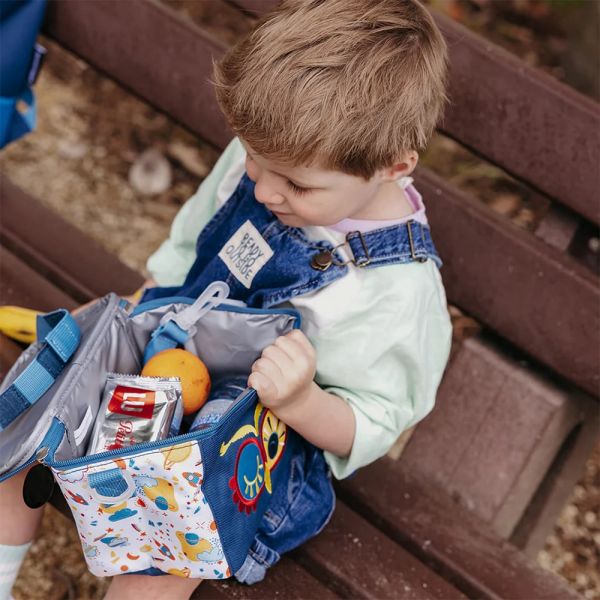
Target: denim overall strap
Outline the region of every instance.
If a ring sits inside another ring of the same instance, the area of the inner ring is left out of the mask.
[[[386,265],[413,262],[424,262],[431,258],[439,268],[443,264],[438,255],[432,240],[429,226],[410,219],[407,223],[363,233],[359,231],[349,232],[346,236],[346,241],[337,248],[345,246],[350,249],[352,257],[349,261],[357,267],[372,268]]]
[[[315,291],[345,276],[351,263],[358,267],[372,268],[385,265],[433,259],[439,267],[440,263],[427,227],[415,222],[384,228],[366,233],[350,232],[343,243],[335,245],[327,241],[314,241],[309,239],[302,229],[285,226],[267,209],[255,199],[253,183],[245,173],[232,195],[200,233],[196,247],[197,257],[182,286],[147,290],[142,301],[176,295],[196,298],[211,282],[218,280],[226,282],[230,289],[230,298],[243,301],[249,306],[263,308],[283,303],[297,296]]]

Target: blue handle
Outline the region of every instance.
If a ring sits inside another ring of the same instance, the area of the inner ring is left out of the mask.
[[[42,342],[43,346],[35,358],[0,396],[0,431],[6,428],[20,415],[38,401],[53,384],[64,368],[78,347],[81,335],[78,325],[69,312],[64,309],[60,309],[37,317],[37,331],[38,341]]]

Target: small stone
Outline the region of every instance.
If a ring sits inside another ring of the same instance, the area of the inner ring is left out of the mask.
[[[497,213],[507,217],[513,215],[520,208],[521,200],[516,194],[502,194],[493,198],[489,203],[489,207]]]
[[[77,160],[82,158],[88,153],[88,145],[81,141],[64,139],[59,142],[58,147],[58,154],[63,158],[71,160]]]
[[[578,510],[576,506],[572,504],[570,504],[565,507],[564,512],[565,516],[569,519],[573,519],[577,516],[578,512]]]
[[[600,238],[596,237],[591,237],[588,241],[588,249],[592,252],[597,254],[600,250]]]
[[[512,222],[516,225],[525,229],[529,228],[533,225],[535,218],[535,213],[531,209],[527,208],[521,208],[517,214],[512,218]]]
[[[151,148],[139,155],[129,171],[129,183],[138,192],[145,195],[155,195],[163,193],[171,186],[172,178],[172,170],[169,162],[158,149]]]

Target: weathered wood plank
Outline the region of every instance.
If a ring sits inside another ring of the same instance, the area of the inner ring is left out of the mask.
[[[509,223],[426,169],[420,169],[416,176],[417,186],[425,198],[436,245],[444,261],[442,273],[449,300],[549,367],[595,396],[599,394],[600,334],[600,291],[596,276],[572,258],[556,250],[527,232]]]
[[[595,201],[600,184],[600,136],[592,134],[600,130],[600,105],[539,70],[531,67],[506,51],[437,13],[435,17],[449,45],[450,67],[449,106],[441,130],[518,178],[571,208],[595,223],[600,223],[600,203]]]
[[[13,364],[22,352],[21,346],[4,335],[0,333],[0,381],[4,378]]]
[[[434,573],[430,569],[351,510],[339,500],[333,518],[323,532],[293,553],[294,557],[318,578],[345,597],[378,600],[385,598],[402,598],[406,600],[417,600],[462,598],[463,594]],[[376,485],[371,491],[371,495],[379,495],[379,489]]]
[[[78,305],[72,298],[51,283],[3,246],[0,246],[0,305],[16,305],[43,311],[49,311],[60,307],[70,309]]]
[[[437,484],[450,496],[460,501],[487,522],[504,538],[512,534],[566,439],[585,420],[593,421],[593,409],[583,410],[583,405],[574,398],[572,390],[564,389],[525,368],[488,341],[476,337],[465,341],[455,355],[438,391],[436,405],[431,415],[417,427],[401,458],[402,468]],[[573,442],[573,452],[581,447],[589,455],[593,447],[593,440],[578,435]],[[553,522],[537,520],[538,527],[548,532]],[[579,463],[582,470],[583,459]]]
[[[157,0],[129,0],[125,2],[112,2],[105,0],[78,2],[51,0],[43,30],[61,44],[160,110],[165,112],[216,146],[223,147],[231,137],[224,118],[217,106],[213,88],[209,78],[212,72],[212,59],[222,54],[226,48],[221,42]]]
[[[478,598],[522,600],[563,600],[580,598],[577,594],[556,576],[539,568],[513,546],[503,540],[473,514],[451,501],[449,497],[423,482],[392,466],[390,459],[383,459],[361,470],[354,477],[339,483],[338,492],[342,499],[428,565],[432,566],[467,595]]]
[[[308,598],[317,598],[325,600],[332,600],[340,597],[330,589],[311,575],[305,569],[288,557],[283,556],[279,563],[269,570],[265,580],[257,584],[250,586],[239,584],[235,580],[219,581],[208,581],[202,584],[192,596],[192,600],[216,599],[241,600],[275,600],[279,598],[287,600],[300,600]]]
[[[143,281],[142,276],[125,265],[97,243],[25,192],[10,182],[7,177],[0,174],[0,239],[5,246],[71,297],[82,303],[112,291],[125,295],[131,294]],[[34,280],[33,276],[22,274],[24,281]]]

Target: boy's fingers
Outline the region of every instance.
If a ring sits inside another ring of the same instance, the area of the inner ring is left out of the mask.
[[[314,347],[304,333],[299,329],[295,329],[288,334],[288,337],[303,348],[307,354],[311,356],[315,356],[315,351]]]
[[[274,362],[280,369],[283,372],[287,370],[293,366],[293,362],[289,355],[282,349],[273,345],[266,347],[261,356]]]
[[[255,389],[261,401],[266,402],[273,401],[277,395],[277,391],[275,386],[271,380],[264,374],[258,371],[253,371],[248,379],[248,386],[249,386]]]
[[[283,371],[277,363],[270,359],[265,357],[261,357],[254,363],[252,367],[252,372],[257,371],[262,373],[274,381],[281,378],[283,375]]]
[[[303,346],[294,338],[290,337],[291,333],[285,336],[281,336],[276,339],[274,345],[279,348],[294,362],[307,354]]]

